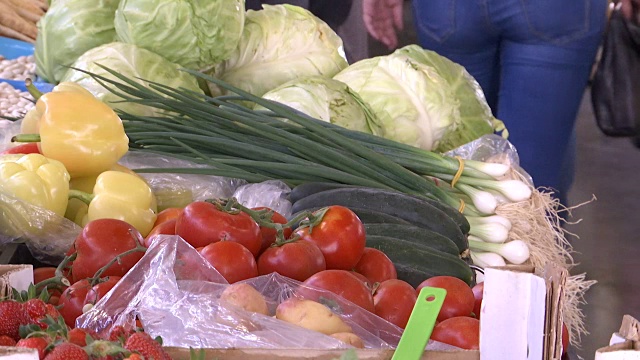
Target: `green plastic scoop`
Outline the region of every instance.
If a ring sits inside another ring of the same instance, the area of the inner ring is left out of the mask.
[[[391,360],[419,360],[422,356],[432,333],[438,315],[446,296],[446,290],[440,288],[426,287],[421,289],[415,305],[396,350]]]

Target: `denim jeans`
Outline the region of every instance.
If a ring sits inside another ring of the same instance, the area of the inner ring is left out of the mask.
[[[606,23],[607,0],[413,0],[413,9],[420,45],[436,52],[464,66],[479,83],[495,116],[505,122],[510,134],[509,139],[517,149],[522,167],[532,175],[535,185],[555,188],[563,199],[573,179],[573,161],[575,149],[575,120],[598,47],[601,41]]]

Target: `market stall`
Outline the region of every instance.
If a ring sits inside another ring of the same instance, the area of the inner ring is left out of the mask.
[[[0,271],[4,262],[7,299],[1,302],[0,344],[39,350],[38,358],[67,358],[73,353],[89,358],[243,358],[383,359],[428,357],[437,359],[518,358],[559,359],[585,332],[580,306],[584,292],[593,284],[583,274],[569,275],[574,264],[560,214],[564,210],[549,190],[539,189],[518,162],[517,150],[508,141],[508,129],[493,116],[476,81],[459,65],[413,44],[386,55],[347,64],[339,35],[307,10],[286,4],[245,11],[242,0],[201,4],[127,0],[77,4],[72,0],[59,0],[41,8],[34,45],[2,37],[1,45],[0,116],[4,117],[0,134]]]

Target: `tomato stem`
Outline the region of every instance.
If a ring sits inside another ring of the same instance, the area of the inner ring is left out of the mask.
[[[71,284],[68,279],[64,276],[63,271],[66,267],[67,268],[69,263],[74,261],[77,257],[77,252],[75,252],[65,257],[62,261],[57,267],[54,273],[56,278],[59,278],[62,284],[66,286],[70,286]]]

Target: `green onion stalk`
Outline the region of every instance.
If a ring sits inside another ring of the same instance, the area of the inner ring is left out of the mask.
[[[181,88],[177,89],[153,82],[143,85],[105,67],[118,81],[87,72],[93,78],[125,101],[139,103],[158,109],[159,116],[149,117],[120,112],[133,151],[139,150],[188,160],[209,166],[194,168],[147,168],[135,170],[141,173],[181,173],[204,174],[240,178],[253,182],[277,179],[293,186],[312,181],[339,183],[393,190],[438,200],[462,211],[472,223],[479,223],[473,218],[494,215],[497,204],[495,192],[512,201],[521,201],[531,195],[531,189],[525,183],[515,180],[497,180],[511,169],[507,165],[468,160],[462,160],[417,148],[374,135],[350,130],[313,118],[285,105],[255,96],[210,76],[195,71],[185,70],[198,78],[213,83],[236,95],[212,97]],[[268,110],[255,110],[244,105],[253,103]],[[479,229],[476,233],[480,236],[490,231]]]

